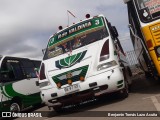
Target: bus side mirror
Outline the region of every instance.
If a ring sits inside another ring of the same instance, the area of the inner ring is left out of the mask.
[[[114,40],[114,41],[115,46],[118,42],[117,40]]]
[[[42,50],[43,55],[45,55],[46,49],[47,48],[43,49]]]
[[[38,74],[39,68],[34,68],[34,70],[36,73],[37,77],[39,77],[39,72]],[[39,81],[34,82],[36,83],[36,86],[39,86]]]
[[[39,78],[39,68],[34,68],[34,70],[36,74],[37,78]]]
[[[117,38],[119,35],[117,30],[115,26],[112,26],[112,34],[114,38]]]
[[[37,72],[39,71],[39,68],[34,68],[34,71]]]

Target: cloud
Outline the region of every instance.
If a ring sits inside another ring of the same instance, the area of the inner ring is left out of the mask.
[[[85,13],[89,13],[93,16],[99,14],[104,14],[117,28],[121,36],[125,35],[128,31],[127,24],[128,23],[127,16],[127,9],[125,5],[122,0],[75,0],[20,0],[0,0],[0,29],[1,27],[0,34],[0,54],[5,55],[5,54],[9,55],[13,55],[39,58],[43,56],[41,50],[46,47],[49,37],[57,31],[59,25],[67,26],[68,22],[67,10],[71,11],[76,15],[77,19],[76,19],[71,16],[69,16],[70,23],[78,21],[85,18]]]

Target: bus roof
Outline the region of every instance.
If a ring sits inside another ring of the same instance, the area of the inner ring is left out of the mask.
[[[91,17],[87,19],[82,20],[76,23],[65,28],[61,30],[60,30],[50,37],[48,44],[48,46],[46,47],[53,48],[54,46],[54,45],[59,43],[65,40],[67,41],[71,39],[71,38],[76,36],[76,35],[85,31],[92,30],[96,28],[97,29],[104,26],[104,20],[103,22],[102,17],[105,17],[102,15],[96,15],[98,16]],[[99,23],[97,25],[96,22],[98,19]]]
[[[72,27],[72,26],[82,22],[88,20],[98,17],[104,17],[104,15],[102,14],[88,18],[82,20],[75,23],[71,25],[67,26],[61,30],[57,31],[57,32],[50,36],[50,38],[59,33],[70,27]]]
[[[0,58],[6,58],[4,57],[15,58],[19,58],[31,60],[36,60],[40,61],[42,60],[34,58],[24,57],[19,57],[15,56],[3,55],[4,56],[0,55]]]

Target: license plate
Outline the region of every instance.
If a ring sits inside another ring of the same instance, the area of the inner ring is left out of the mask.
[[[64,88],[64,90],[67,94],[68,93],[74,92],[79,90],[79,84],[73,84],[75,85],[68,86]]]

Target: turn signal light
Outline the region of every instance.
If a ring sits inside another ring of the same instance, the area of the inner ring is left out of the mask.
[[[149,48],[153,47],[152,40],[148,40],[147,43],[148,48]]]
[[[58,89],[59,87],[60,89],[62,85],[59,81],[57,84]]]
[[[84,81],[84,77],[82,76],[80,76],[80,81]]]
[[[72,84],[72,80],[70,79],[67,81],[70,86]]]

